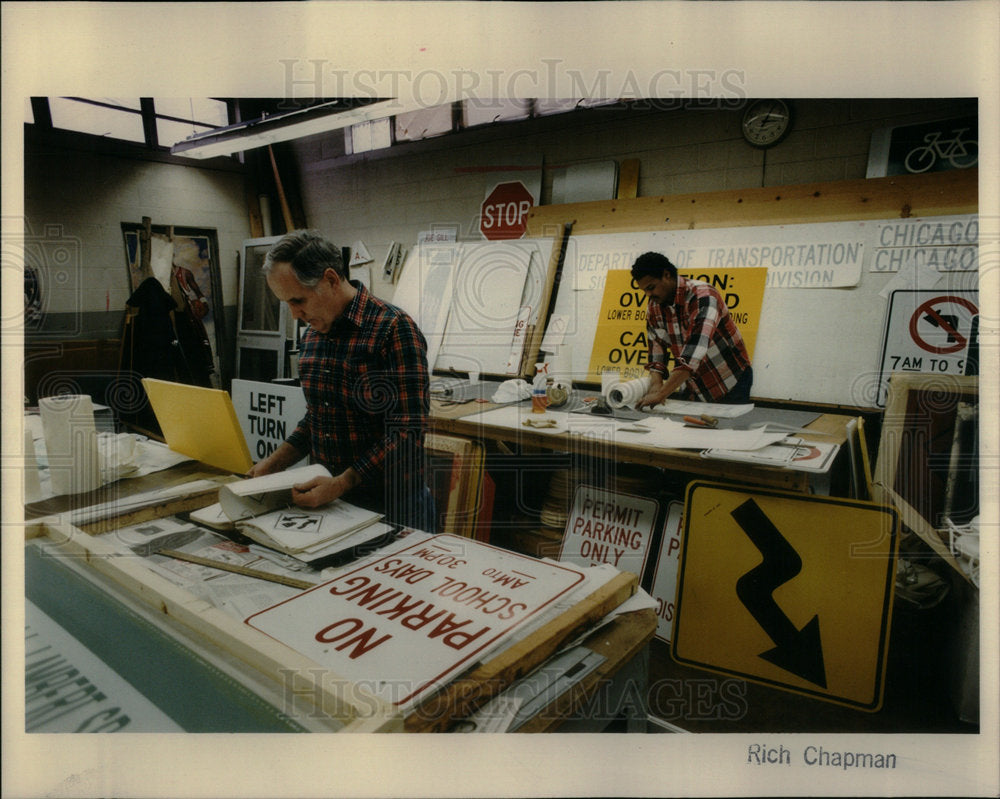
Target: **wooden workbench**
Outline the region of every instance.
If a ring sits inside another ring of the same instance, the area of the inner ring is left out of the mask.
[[[629,442],[609,442],[563,433],[554,434],[525,428],[519,429],[485,424],[467,417],[502,406],[487,402],[473,402],[462,404],[449,404],[431,400],[431,426],[437,432],[482,439],[514,443],[520,447],[562,451],[624,463],[646,465],[716,479],[803,492],[810,490],[810,473],[757,464],[702,458],[696,450],[668,449]],[[846,423],[853,417],[825,412],[807,426],[801,437],[807,440],[842,445],[846,442]]]

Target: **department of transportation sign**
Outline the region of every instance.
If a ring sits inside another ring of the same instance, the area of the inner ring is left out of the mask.
[[[693,482],[688,490],[672,652],[677,662],[730,674],[778,688],[873,712],[881,707],[891,617],[899,520],[894,509],[858,501]]]
[[[346,679],[399,706],[409,705],[476,661],[477,656],[585,580],[580,570],[548,561],[541,561],[457,536],[441,534],[350,570],[329,581],[247,618],[246,623],[329,668],[339,678]]]

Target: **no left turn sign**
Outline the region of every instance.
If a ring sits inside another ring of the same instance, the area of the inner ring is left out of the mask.
[[[910,335],[916,345],[925,351],[937,354],[954,354],[967,348],[972,318],[978,314],[977,305],[966,297],[950,295],[945,295],[933,298],[921,304],[911,316],[909,327]]]
[[[932,373],[942,375],[967,375],[971,352],[977,344],[978,316],[978,292],[974,290],[935,291],[931,290],[898,290],[891,292],[880,362],[881,366],[876,404],[884,408],[889,377],[892,372]]]

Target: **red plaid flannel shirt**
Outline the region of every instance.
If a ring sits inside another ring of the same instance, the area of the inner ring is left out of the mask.
[[[734,387],[742,373],[751,365],[745,344],[720,293],[711,285],[678,275],[676,296],[672,305],[649,302],[647,312],[647,334],[649,349],[647,369],[667,375],[667,351],[673,356],[675,367],[689,370],[692,376],[684,383],[691,399],[718,400]]]
[[[359,292],[325,335],[311,329],[305,332],[300,343],[299,368],[301,383],[307,403],[307,412],[287,441],[301,451],[311,452],[312,460],[324,464],[335,475],[352,466],[363,478],[362,489],[380,491],[388,484],[395,490],[417,489],[423,485],[423,460],[422,441],[429,410],[428,374],[425,339],[415,322],[401,310],[371,295],[361,283],[353,283]]]

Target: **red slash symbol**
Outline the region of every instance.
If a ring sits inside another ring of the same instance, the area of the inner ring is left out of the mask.
[[[942,314],[940,307],[945,303],[955,303],[967,309],[974,315],[978,314],[978,310],[974,303],[964,297],[950,296],[945,296],[928,301],[919,306],[911,317],[909,331],[912,339],[918,346],[926,351],[936,354],[952,354],[965,349],[968,344],[968,339],[957,331],[957,317]],[[918,331],[917,324],[923,319],[939,329],[947,335],[947,339],[950,343],[946,346],[935,346],[923,340]]]

